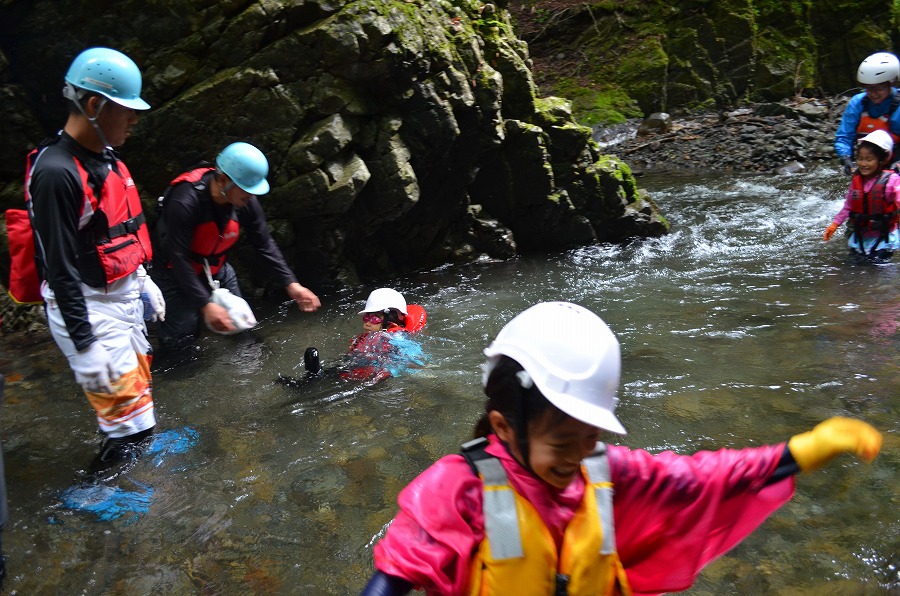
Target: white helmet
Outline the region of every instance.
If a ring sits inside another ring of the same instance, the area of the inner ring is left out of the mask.
[[[857,79],[860,84],[876,84],[886,82],[892,82],[900,77],[900,60],[893,54],[885,52],[880,52],[868,56],[860,65],[858,69]]]
[[[507,323],[484,353],[488,358],[485,368],[485,381],[501,355],[508,356],[520,364],[532,379],[542,394],[556,407],[567,414],[587,424],[625,435],[626,431],[614,414],[621,363],[619,342],[604,321],[592,312],[578,305],[565,302],[545,302],[530,307]]]
[[[370,293],[366,302],[365,308],[357,314],[363,314],[369,312],[382,312],[391,309],[397,309],[405,315],[407,314],[407,304],[402,294],[395,290],[388,288],[378,288]]]
[[[871,143],[883,149],[889,154],[893,151],[894,142],[891,136],[887,131],[879,129],[872,132],[860,139],[858,143],[867,142]]]

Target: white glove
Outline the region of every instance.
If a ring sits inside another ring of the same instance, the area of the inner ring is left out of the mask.
[[[144,305],[144,321],[156,322],[157,320],[164,321],[166,306],[162,292],[149,276],[145,273],[141,276],[140,268],[138,274],[141,286],[140,293],[141,299]]]
[[[221,334],[230,334],[249,329],[257,325],[257,321],[248,303],[242,298],[233,294],[227,289],[221,288],[213,291],[210,297],[210,302],[214,303],[226,309],[235,328],[234,332],[224,332],[213,329],[207,321],[207,326],[212,330]]]
[[[82,385],[85,391],[99,393],[114,393],[110,379],[115,376],[115,371],[108,353],[99,341],[95,341],[85,350],[77,353],[69,358],[70,365],[75,375],[76,382]]]

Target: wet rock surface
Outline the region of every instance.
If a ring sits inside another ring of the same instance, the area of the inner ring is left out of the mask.
[[[818,163],[837,163],[833,147],[834,138],[847,98],[827,99],[797,99],[780,102],[754,104],[732,110],[714,111],[670,117],[669,130],[646,125],[646,121],[660,121],[656,115],[612,128],[594,128],[593,138],[608,152],[615,154],[628,164],[635,175],[704,170],[724,172],[769,172],[779,174],[796,172]]]

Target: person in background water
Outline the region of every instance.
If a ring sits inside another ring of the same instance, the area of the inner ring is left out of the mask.
[[[824,232],[824,241],[830,240],[840,225],[849,218],[854,226],[848,244],[852,255],[879,261],[889,260],[900,245],[900,233],[898,229],[898,218],[900,206],[900,175],[887,168],[894,143],[887,131],[877,130],[860,139],[857,154],[857,167],[850,184],[843,207]]]
[[[881,447],[881,434],[863,421],[834,417],[784,443],[752,448],[703,451],[687,457],[668,451],[656,454],[598,442],[604,431],[626,434],[614,412],[620,373],[620,344],[599,316],[576,304],[550,301],[532,306],[506,324],[485,352],[484,378],[487,410],[475,428],[476,439],[462,446],[462,455],[446,455],[413,480],[398,496],[400,510],[374,549],[376,572],[363,591],[365,596],[406,594],[411,589],[423,589],[428,594],[652,594],[686,590],[706,564],[731,549],[792,496],[795,473],[815,470],[842,452],[854,453],[868,462],[876,457]]]
[[[892,84],[900,77],[900,62],[894,54],[881,52],[869,56],[858,66],[857,81],[862,84],[864,91],[853,96],[847,104],[835,136],[834,147],[846,175],[851,175],[853,168],[853,149],[859,139],[876,130],[883,130],[891,134],[895,143],[900,139],[900,93]]]
[[[147,339],[142,292],[155,317],[164,318],[166,302],[143,268],[153,255],[139,195],[129,172],[113,148],[123,145],[137,121],[136,111],[151,107],[140,97],[143,77],[131,58],[113,49],[97,47],[85,50],[74,59],[65,76],[63,95],[70,102],[67,123],[55,138],[45,141],[29,155],[25,185],[26,199],[30,204],[37,256],[43,281],[41,288],[50,330],[94,409],[104,441],[88,471],[100,474],[123,460],[132,461],[153,431],[155,421],[150,372],[151,348]]]
[[[180,347],[197,340],[202,320],[214,331],[229,333],[236,330],[227,310],[222,306],[211,301],[211,280],[238,297],[241,293],[235,271],[227,261],[227,252],[238,240],[242,228],[274,278],[283,285],[288,296],[306,313],[320,308],[320,300],[313,292],[299,283],[268,230],[264,213],[258,196],[268,193],[268,161],[259,149],[245,141],[227,145],[218,155],[215,167],[198,167],[176,177],[160,200],[161,211],[157,226],[159,241],[152,275],[170,306],[165,321],[160,322],[158,329],[160,344],[166,347]]]

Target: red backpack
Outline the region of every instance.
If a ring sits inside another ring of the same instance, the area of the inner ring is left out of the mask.
[[[10,256],[10,271],[9,282],[7,286],[9,295],[17,304],[39,304],[43,301],[40,290],[41,281],[38,271],[36,260],[34,235],[28,209],[7,209],[5,215]],[[26,171],[26,207],[30,207],[30,199],[27,195],[27,188],[33,164],[39,150],[34,150],[27,156]]]
[[[35,255],[34,236],[28,212],[23,209],[9,209],[5,212],[10,258],[10,273],[8,287],[8,294],[17,304],[40,304],[42,300],[40,289],[40,280],[36,264]]]

